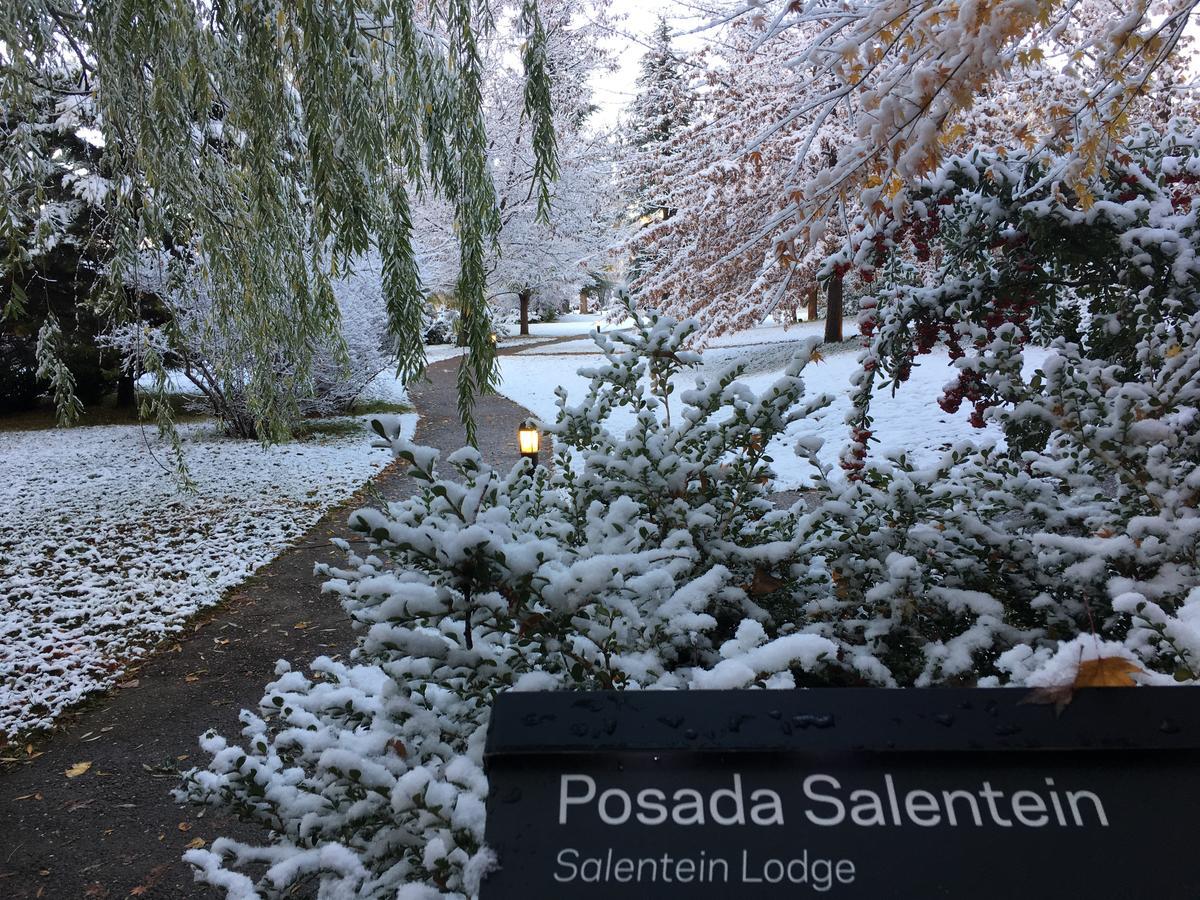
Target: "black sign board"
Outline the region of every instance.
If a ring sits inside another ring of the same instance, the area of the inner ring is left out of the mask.
[[[1052,706],[1022,703],[1029,691],[1011,689],[841,690],[699,692],[508,693],[497,699],[485,751],[490,782],[486,834],[501,866],[482,883],[481,900],[625,898],[969,898],[973,900],[1198,899],[1200,890],[1200,690],[1193,688],[1082,689],[1058,718]]]

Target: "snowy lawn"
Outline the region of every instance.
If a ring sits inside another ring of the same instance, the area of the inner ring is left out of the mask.
[[[969,408],[951,416],[936,405],[945,384],[956,375],[945,352],[934,351],[914,366],[911,378],[893,395],[883,391],[873,406],[878,443],[872,447],[875,454],[906,451],[916,463],[932,462],[946,446],[965,440],[980,444],[1001,442],[999,428],[976,429],[968,423]],[[848,440],[850,431],[844,420],[850,408],[849,378],[857,368],[857,349],[843,345],[826,351],[822,361],[808,365],[803,375],[809,397],[828,392],[835,401],[815,419],[793,423],[785,438],[775,440],[770,447],[779,490],[800,488],[810,482],[812,467],[793,453],[794,440],[801,435],[815,434],[825,440],[819,457],[838,471],[837,456]],[[570,404],[582,403],[589,382],[576,372],[601,360],[589,338],[501,357],[503,381],[499,392],[524,405],[548,423],[557,417],[554,390],[559,384],[567,389]],[[705,351],[699,376],[711,377],[740,361],[748,366],[742,381],[758,393],[768,388],[786,367],[801,340],[823,332],[823,322],[788,327],[768,326],[724,338]],[[621,408],[612,414],[613,431],[622,432],[633,424],[633,414]],[[1041,361],[1042,353],[1029,349],[1030,369]],[[854,325],[846,322],[846,335],[854,334]],[[677,383],[676,392],[693,385]]]
[[[83,697],[117,682],[125,668],[201,609],[216,603],[226,589],[240,582],[304,533],[330,505],[347,497],[392,458],[386,451],[371,448],[365,419],[339,419],[332,433],[266,449],[256,443],[223,438],[209,425],[183,425],[186,453],[196,492],[184,495],[158,460],[167,460],[167,449],[155,441],[153,429],[129,425],[0,433],[0,738],[51,724],[58,713]],[[417,416],[404,415],[406,433],[412,434]]]
[[[553,322],[529,324],[531,337],[550,338],[566,337],[576,335],[584,335],[599,328],[603,331],[610,331],[632,324],[627,322],[613,324],[608,322],[604,315],[570,313],[562,315]]]

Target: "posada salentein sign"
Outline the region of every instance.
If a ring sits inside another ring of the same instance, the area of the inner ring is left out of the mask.
[[[625,898],[970,898],[976,900],[1095,898],[1194,900],[1200,897],[1197,828],[1200,821],[1200,690],[1189,688],[1081,689],[1064,711],[1027,702],[1029,691],[1012,689],[838,690],[700,692],[508,693],[496,701],[485,754],[490,782],[486,835],[500,865],[483,883],[481,900]]]

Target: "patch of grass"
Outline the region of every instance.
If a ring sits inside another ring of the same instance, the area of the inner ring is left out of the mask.
[[[296,440],[305,440],[324,437],[342,437],[370,433],[369,421],[364,421],[363,416],[388,415],[396,415],[414,412],[414,408],[409,404],[377,399],[357,402],[346,415],[327,418],[310,418],[301,423],[295,434]]]
[[[118,425],[135,425],[140,423],[136,407],[117,407],[114,397],[108,397],[99,402],[86,405],[75,427],[111,426]],[[52,429],[56,427],[56,414],[52,403],[44,402],[36,408],[20,412],[0,415],[0,431],[27,431]],[[176,423],[208,421],[211,417],[207,412],[193,410],[195,398],[176,393],[170,399]],[[145,424],[153,425],[153,421]]]
[[[352,415],[403,414],[414,412],[414,408],[409,404],[379,399],[360,401],[355,403],[350,411]]]

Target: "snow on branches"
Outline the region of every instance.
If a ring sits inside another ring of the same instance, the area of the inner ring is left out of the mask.
[[[631,132],[635,145],[625,160],[625,180],[643,215],[642,228],[626,243],[636,271],[630,288],[641,305],[677,316],[696,316],[703,321],[697,340],[756,325],[777,305],[795,310],[809,305],[818,263],[837,248],[831,237],[843,233],[834,220],[826,236],[829,240],[809,247],[786,236],[788,200],[805,181],[836,157],[838,148],[851,137],[847,116],[840,112],[825,123],[819,140],[809,147],[800,146],[807,116],[784,119],[797,87],[778,73],[801,46],[801,32],[789,32],[760,47],[765,31],[747,18],[733,22],[712,57],[693,62],[705,68],[705,83],[694,87],[695,100],[689,100],[691,119],[685,124],[672,121],[673,132],[652,132],[654,140],[636,143],[647,127],[637,119]],[[666,88],[648,79],[634,111],[650,108]],[[831,84],[818,78],[801,90],[818,94]],[[682,89],[672,81],[666,85],[677,94]]]
[[[195,5],[138,0],[120,4],[38,0],[0,18],[0,39],[5,63],[0,81],[0,108],[9,129],[42,84],[93,104],[107,178],[111,241],[104,249],[108,287],[104,309],[117,322],[139,319],[138,298],[126,290],[144,249],[154,248],[193,259],[219,317],[252,349],[246,386],[255,434],[279,438],[299,413],[294,392],[276,392],[278,351],[283,350],[298,382],[307,381],[320,344],[337,341],[338,310],[330,279],[352,261],[376,249],[384,262],[384,295],[403,376],[415,375],[423,367],[421,293],[409,228],[409,201],[422,194],[439,196],[452,208],[459,246],[457,288],[468,345],[460,382],[460,406],[471,434],[471,399],[497,375],[486,303],[485,255],[498,226],[482,100],[483,66],[479,46],[493,24],[493,4],[454,0],[445,3],[333,2],[299,5],[267,1],[249,10],[218,3],[200,13]],[[515,36],[525,41],[525,110],[534,131],[532,188],[536,193],[554,173],[553,144],[545,139],[551,111],[538,2],[524,0]],[[17,160],[13,171],[46,164],[47,147],[18,129],[21,145],[0,144],[0,156]],[[6,239],[0,247],[0,266],[20,265],[28,251],[21,241]],[[21,196],[0,198],[0,213],[22,204]],[[0,194],[14,191],[8,175],[0,173]]]
[[[437,452],[396,439],[387,422],[378,429],[422,487],[410,500],[352,513],[351,524],[368,545],[348,552],[347,566],[326,568],[328,591],[338,596],[361,630],[360,646],[349,662],[319,659],[308,676],[282,665],[258,712],[243,714],[243,741],[237,745],[211,734],[203,742],[213,761],[188,775],[187,793],[196,800],[232,808],[276,831],[277,844],[256,848],[224,839],[187,857],[209,883],[277,895],[307,875],[355,896],[393,896],[403,886],[427,885],[425,897],[473,895],[492,858],[482,843],[486,787],[481,757],[490,703],[505,689],[793,686],[799,674],[819,671],[835,660],[837,648],[828,638],[786,627],[795,517],[768,502],[769,464],[762,448],[790,422],[824,405],[825,398],[803,399],[805,351],[773,387],[758,397],[737,382],[737,369],[680,395],[667,425],[669,378],[697,361],[680,347],[695,325],[654,318],[638,322],[634,333],[599,337],[607,361],[592,371],[590,391],[576,407],[562,397],[554,468],[532,468],[523,462],[506,475],[490,468],[468,447],[440,462]],[[615,405],[635,408],[638,422],[623,436],[607,432],[604,421]],[[257,861],[270,866],[256,883],[241,870]]]
[[[483,85],[484,116],[489,137],[488,168],[496,191],[498,229],[484,256],[488,301],[494,309],[515,307],[518,297],[527,307],[531,298],[558,301],[588,280],[588,272],[599,270],[620,214],[612,188],[613,162],[607,135],[588,126],[592,105],[588,78],[612,66],[601,40],[606,13],[604,0],[587,5],[588,16],[580,17],[582,4],[551,0],[539,0],[544,38],[540,64],[551,77],[548,102],[554,113],[546,123],[556,149],[556,180],[539,185],[536,126],[526,113],[525,77],[506,63],[509,47],[496,35],[481,46],[488,66]],[[422,252],[423,276],[433,291],[454,294],[460,242],[453,209],[447,201],[428,198],[414,205],[417,244]]]
[[[1033,129],[1034,142],[1062,150],[1056,177],[1079,192],[1098,174],[1113,142],[1130,127],[1130,111],[1153,87],[1157,72],[1170,69],[1195,4],[1194,0],[1136,0],[1115,11],[1111,4],[1049,0],[995,0],[961,3],[956,0],[853,0],[836,6],[778,1],[748,3],[730,15],[746,14],[764,27],[763,43],[792,30],[809,29],[811,35],[786,64],[804,84],[779,122],[810,116],[803,144],[811,146],[834,111],[853,101],[858,107],[854,137],[833,162],[807,181],[789,208],[796,237],[819,228],[839,199],[860,191],[867,207],[898,192],[905,183],[934,171],[949,133],[981,92],[998,76],[1055,68],[1076,82],[1078,88],[1048,108]],[[812,70],[830,75],[835,83],[815,97],[808,89]]]
[[[978,151],[948,160],[882,222],[859,221],[849,251],[829,266],[855,266],[862,279],[876,283],[876,296],[864,301],[859,323],[868,340],[855,381],[854,442],[843,452],[843,465],[853,475],[845,498],[868,516],[925,522],[916,548],[906,552],[922,594],[952,578],[1044,636],[1065,636],[1075,631],[1124,640],[1120,651],[1183,679],[1197,678],[1200,634],[1193,625],[1200,581],[1200,264],[1195,253],[1200,195],[1200,130],[1176,121],[1161,131],[1144,127],[1114,149],[1086,199],[1046,177],[1058,164],[1041,153]],[[939,341],[946,344],[959,372],[940,402],[948,410],[970,402],[976,424],[995,418],[1006,432],[1007,452],[957,448],[934,470],[917,472],[906,464],[868,459],[871,403],[880,388],[901,389],[913,366]],[[1023,640],[994,660],[998,670],[1024,678],[1053,655],[1051,647],[1018,649]],[[1044,360],[1033,370],[1025,351],[1035,343],[1049,348]],[[889,540],[883,523],[872,541]],[[863,627],[880,628],[877,617],[867,617]],[[964,560],[979,568],[967,576]]]

